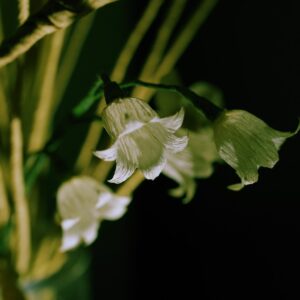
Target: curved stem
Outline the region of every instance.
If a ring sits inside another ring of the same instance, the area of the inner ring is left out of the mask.
[[[0,68],[13,61],[22,54],[29,50],[37,41],[43,38],[43,37],[56,31],[67,27],[76,20],[106,4],[115,1],[113,0],[67,0],[49,0],[38,12],[27,19],[24,24],[20,26],[16,33],[10,38],[3,42],[0,47]]]
[[[194,92],[187,88],[182,86],[151,83],[146,82],[138,80],[133,82],[125,83],[120,85],[121,88],[127,88],[135,86],[142,86],[159,90],[163,90],[168,91],[175,92],[179,94],[192,102],[194,105],[196,107],[203,111],[207,118],[213,121],[216,119],[223,110],[204,97],[200,96]]]

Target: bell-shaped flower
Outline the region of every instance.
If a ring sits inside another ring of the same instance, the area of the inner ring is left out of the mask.
[[[237,174],[241,178],[241,183],[228,187],[233,190],[238,190],[247,185],[255,183],[258,179],[258,169],[261,167],[273,168],[279,159],[278,152],[279,149],[286,139],[292,136],[298,132],[283,132],[270,128],[265,122],[248,112],[241,110],[230,110],[222,113],[216,121],[214,125],[214,136],[217,149],[221,158],[233,168],[235,169]]]
[[[163,174],[177,182],[180,186],[170,191],[170,194],[175,197],[179,197],[186,196],[183,200],[184,203],[188,203],[194,196],[196,189],[196,185],[195,178],[207,178],[211,176],[213,172],[213,163],[219,161],[220,159],[215,146],[213,134],[213,127],[208,126],[196,132],[189,131],[189,139],[187,147],[182,152],[168,154],[167,158],[167,162],[163,170]]]
[[[116,160],[116,168],[114,176],[109,182],[116,183],[121,183],[130,177],[136,169],[140,169],[146,179],[154,179],[160,174],[166,163],[166,157],[168,153],[174,153],[182,151],[186,147],[188,140],[187,136],[177,137],[174,133],[181,127],[185,113],[182,109],[174,115],[166,118],[159,118],[157,114],[148,104],[141,100],[134,98],[119,99],[114,101],[105,108],[102,115],[104,126],[110,136],[113,140],[113,144],[109,149],[102,151],[96,151],[94,154],[98,157],[107,161],[112,161]]]
[[[63,231],[63,236],[61,250],[66,251],[74,248],[83,242],[84,244],[89,245],[96,239],[101,220],[115,220],[123,216],[130,201],[129,197],[116,196],[109,188],[89,177],[85,176],[80,177],[75,177],[62,184],[59,189],[57,195],[58,210],[61,218],[61,224]]]

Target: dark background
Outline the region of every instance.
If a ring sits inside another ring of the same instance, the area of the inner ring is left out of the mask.
[[[233,169],[225,165],[218,165],[213,176],[207,180],[200,180],[196,197],[189,205],[183,205],[179,200],[168,197],[167,190],[176,184],[163,176],[153,182],[144,182],[136,192],[132,203],[126,216],[117,222],[103,222],[97,242],[91,247],[93,255],[91,276],[95,299],[172,299],[176,296],[186,299],[300,299],[299,282],[299,240],[300,225],[299,184],[300,150],[299,135],[285,143],[280,152],[280,160],[273,170],[260,169],[260,179],[258,183],[239,192],[228,191],[225,186],[238,181]],[[202,79],[212,83],[223,90],[227,107],[245,109],[261,118],[274,128],[281,130],[294,130],[300,113],[299,96],[300,58],[300,18],[299,1],[231,0],[221,0],[176,67],[186,85]],[[90,83],[92,78],[99,70],[109,72],[117,54],[140,15],[146,1],[123,0],[98,12],[97,24],[94,28],[82,57],[88,59],[92,43],[101,44],[97,61],[91,64],[83,60],[74,76],[74,80]],[[144,51],[149,45],[146,41],[136,58],[137,62],[142,62]],[[130,68],[129,79],[134,78],[138,72],[138,63]],[[199,1],[189,1],[185,19]]]

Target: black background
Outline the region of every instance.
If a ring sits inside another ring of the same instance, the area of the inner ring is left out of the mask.
[[[299,189],[300,145],[298,136],[287,141],[280,151],[281,159],[273,170],[260,169],[260,181],[238,193],[226,190],[226,185],[237,182],[235,172],[226,165],[216,165],[216,171],[210,179],[199,181],[197,196],[189,205],[183,205],[179,200],[168,197],[167,190],[176,184],[163,176],[153,182],[144,182],[135,193],[133,201],[126,216],[117,222],[103,222],[97,242],[91,247],[93,255],[91,278],[94,292],[94,299],[172,299],[176,296],[186,299],[300,299],[299,282],[299,242],[300,222]],[[209,81],[223,90],[227,107],[245,109],[261,118],[274,128],[281,130],[293,130],[296,126],[300,111],[299,99],[300,93],[300,18],[299,1],[231,0],[221,0],[177,65],[177,69],[186,85],[201,80]],[[110,48],[115,56],[139,16],[146,2],[124,0],[110,8],[103,9],[99,15],[111,25],[102,30],[106,40],[99,63],[94,66],[109,71],[111,67],[104,58]],[[198,1],[190,1],[185,18],[192,12]],[[136,63],[130,70],[129,78],[137,75],[138,68]],[[146,42],[136,59],[142,63],[144,48],[150,45]],[[118,18],[125,10],[128,17]],[[87,66],[81,65],[81,76]],[[120,35],[114,39],[114,31]],[[90,42],[97,37],[92,35]],[[110,45],[115,45],[114,51]]]

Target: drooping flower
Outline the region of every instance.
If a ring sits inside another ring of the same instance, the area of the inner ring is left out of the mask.
[[[177,182],[180,185],[169,193],[175,197],[181,197],[185,195],[184,203],[188,203],[194,196],[196,189],[196,185],[195,178],[209,178],[213,172],[213,163],[220,160],[214,141],[212,127],[207,126],[197,132],[189,131],[189,141],[187,146],[182,152],[168,154],[167,158],[167,162],[163,170],[163,174]]]
[[[287,138],[293,136],[297,132],[283,132],[270,128],[265,122],[248,112],[241,110],[233,110],[223,112],[216,121],[214,125],[214,137],[218,152],[222,159],[235,169],[237,174],[241,178],[241,183],[228,187],[234,190],[238,190],[247,185],[257,182],[258,178],[258,169],[261,167],[273,168],[279,159],[278,151]]]
[[[116,196],[108,187],[87,176],[81,176],[72,178],[61,185],[58,191],[57,196],[58,211],[62,220],[61,224],[63,231],[63,236],[61,250],[66,251],[74,248],[83,242],[84,244],[89,245],[96,239],[99,227],[102,220],[115,220],[123,216],[130,201],[129,197]]]
[[[146,179],[154,179],[160,174],[166,163],[166,157],[168,153],[175,153],[181,151],[186,147],[188,140],[187,136],[177,137],[174,133],[181,127],[185,113],[182,109],[173,116],[164,118],[159,118],[156,112],[146,103],[141,100],[134,98],[119,99],[114,101],[105,108],[102,115],[104,126],[114,143],[109,149],[102,151],[96,151],[94,154],[98,157],[107,161],[112,161],[116,160],[116,168],[114,176],[109,182],[116,183],[121,183],[131,176],[136,169],[140,169]]]

